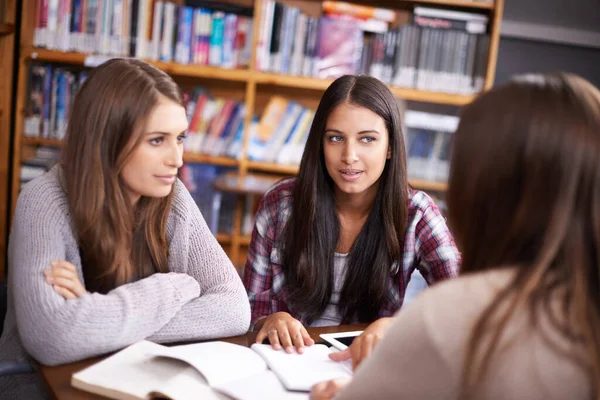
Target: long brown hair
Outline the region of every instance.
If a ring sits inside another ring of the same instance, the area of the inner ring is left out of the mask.
[[[284,232],[283,268],[290,295],[289,300],[293,309],[310,323],[322,314],[330,300],[333,286],[333,257],[339,238],[340,225],[336,212],[334,194],[334,183],[327,171],[324,160],[323,139],[328,117],[335,107],[344,102],[371,110],[384,120],[388,134],[392,157],[386,161],[373,207],[350,252],[344,285],[340,294],[339,309],[343,318],[348,321],[370,322],[376,319],[380,308],[387,295],[387,285],[390,269],[394,261],[401,262],[408,205],[408,187],[406,169],[406,157],[399,108],[393,95],[385,84],[373,77],[348,75],[339,78],[332,83],[325,92],[316,111],[301,161],[297,182],[292,195],[293,199],[290,217]]]
[[[540,312],[547,313],[550,323],[564,339],[582,349],[581,353],[570,352],[539,329],[540,334],[558,352],[578,363],[589,373],[595,399],[600,399],[598,384],[600,380],[600,92],[592,85],[578,76],[559,74],[529,75],[518,78],[481,96],[463,110],[454,140],[448,197],[449,223],[462,255],[462,274],[512,266],[516,273],[509,285],[498,294],[476,322],[468,344],[461,385],[462,398],[475,398],[478,385],[487,373],[492,359],[497,353],[500,340],[517,308],[526,307],[530,329],[538,329]],[[553,305],[557,299],[561,305],[560,312]]]
[[[105,293],[133,279],[145,277],[155,272],[167,272],[168,249],[165,229],[173,193],[165,198],[141,198],[134,208],[124,190],[121,172],[129,157],[140,142],[145,123],[161,95],[183,106],[183,98],[178,87],[169,75],[142,61],[131,59],[114,59],[103,64],[92,71],[76,96],[66,134],[66,141],[61,160],[63,182],[74,229],[78,242],[86,288],[90,291]]]

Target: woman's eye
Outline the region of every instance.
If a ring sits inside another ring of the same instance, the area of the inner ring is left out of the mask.
[[[187,137],[187,134],[182,134],[177,137],[178,143],[180,143],[184,142]]]
[[[329,140],[332,142],[339,142],[343,140],[341,136],[337,135],[333,135],[329,137]]]
[[[361,138],[361,142],[362,141],[366,143],[370,143],[376,140],[374,137],[367,137],[369,136]]]
[[[153,145],[158,145],[162,143],[163,139],[162,137],[156,137],[158,138],[154,138],[150,140],[150,143]]]

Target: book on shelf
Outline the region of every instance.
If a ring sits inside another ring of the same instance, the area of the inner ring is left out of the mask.
[[[331,351],[326,345],[316,344],[306,348],[303,354],[287,354],[283,350],[275,351],[270,345],[253,344],[250,348],[225,342],[210,342],[168,347],[145,340],[136,343],[113,355],[73,375],[70,382],[75,388],[116,399],[145,399],[155,397],[164,397],[176,400],[195,399],[220,399],[231,398],[240,400],[261,399],[308,399],[308,393],[313,385],[324,380],[353,376],[349,363],[339,363],[329,360],[328,355]]]
[[[336,78],[345,74],[368,74],[394,86],[447,93],[468,94],[478,93],[483,89],[489,53],[488,16],[482,14],[453,11],[428,7],[415,7],[411,16],[403,12],[332,1],[323,2],[323,15],[318,18],[304,14],[295,7],[272,0],[265,0],[260,11],[263,24],[260,28],[256,56],[257,69],[268,72],[323,78]],[[292,54],[291,65],[288,54]]]
[[[183,64],[210,65],[226,68],[246,68],[249,64],[253,29],[252,8],[216,2],[188,0],[182,6],[170,1],[154,0],[56,0],[50,1],[38,0],[36,6],[34,38],[34,46],[63,51],[74,51],[112,56],[128,56],[166,62],[172,61]]]
[[[25,137],[38,137],[48,139],[63,139],[65,134],[73,102],[77,91],[87,77],[87,72],[46,64],[32,64],[29,70],[28,84],[29,88],[26,109],[24,132]]]
[[[407,170],[409,178],[431,181],[446,182],[448,178],[449,168],[449,161],[452,136],[458,125],[458,117],[409,110],[405,114],[404,123],[406,130],[405,138],[407,149]]]
[[[295,102],[279,96],[273,96],[269,101],[261,117],[256,130],[249,138],[247,156],[249,160],[289,165],[298,165],[300,161],[314,115],[314,111],[306,108]]]
[[[242,139],[245,126],[244,121],[247,109],[243,103],[229,99],[214,97],[204,88],[196,88],[185,94],[186,102],[186,109],[189,121],[188,137],[184,143],[184,151],[200,154],[225,157],[239,158],[241,154]]]

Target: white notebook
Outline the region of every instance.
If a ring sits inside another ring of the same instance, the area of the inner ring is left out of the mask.
[[[270,399],[295,400],[308,399],[308,392],[314,383],[352,374],[350,364],[332,362],[327,355],[330,351],[325,345],[314,345],[306,348],[302,355],[273,350],[270,345],[255,344],[250,348],[224,342],[210,342],[179,346],[167,347],[147,341],[141,341],[73,375],[71,382],[75,388],[116,399],[150,399],[154,397],[164,397],[176,400],[199,399],[221,399],[232,398],[240,400]]]

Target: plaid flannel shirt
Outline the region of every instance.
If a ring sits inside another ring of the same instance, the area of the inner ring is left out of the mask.
[[[291,310],[288,305],[289,294],[282,269],[282,258],[281,243],[283,231],[291,212],[292,194],[295,183],[295,177],[278,183],[268,191],[260,202],[245,265],[244,284],[247,290],[252,312],[251,327],[253,329],[257,321],[275,312],[286,311],[306,325],[305,321]],[[417,268],[429,284],[458,275],[460,256],[444,218],[431,198],[422,191],[409,190],[408,217],[401,267],[396,262],[391,266],[388,281],[388,295],[381,308],[378,317],[391,317],[402,305],[406,289],[412,273]],[[358,321],[344,321],[344,323],[353,323]]]

